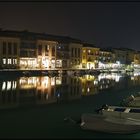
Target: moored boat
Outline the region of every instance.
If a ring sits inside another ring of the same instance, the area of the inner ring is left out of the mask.
[[[115,106],[111,106],[105,105],[107,106],[104,106],[100,109],[98,109],[99,114],[101,114],[105,116],[110,116],[122,118],[127,118],[140,119],[140,108],[128,107],[123,107]]]
[[[83,114],[81,117],[81,123],[80,125],[82,129],[95,131],[100,132],[109,133],[124,134],[128,134],[139,133],[140,131],[140,120],[137,120],[129,118],[119,118],[108,116],[110,117],[98,114]]]

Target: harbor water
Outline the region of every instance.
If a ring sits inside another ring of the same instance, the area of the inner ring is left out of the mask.
[[[79,125],[68,121],[64,121],[66,117],[70,117],[76,121],[80,119],[82,113],[95,113],[96,109],[101,107],[103,104],[114,105],[120,105],[121,101],[127,97],[140,91],[140,75],[137,73],[129,73],[125,74],[117,73],[102,73],[98,75],[84,75],[70,76],[66,75],[48,76],[31,76],[13,77],[15,76],[10,77],[8,74],[4,76],[0,76],[0,138],[61,138],[78,138],[82,139],[89,138],[108,138],[112,139],[116,138],[139,139],[140,137],[140,133],[129,135],[109,134],[90,131],[86,130],[82,130]]]

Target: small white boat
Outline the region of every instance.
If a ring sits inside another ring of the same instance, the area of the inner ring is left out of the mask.
[[[131,118],[140,120],[140,108],[129,107],[125,107],[113,106],[106,106],[108,105],[102,107],[102,108],[98,110],[99,112],[99,114],[101,114],[105,116],[110,116],[122,118]]]
[[[140,120],[130,119],[132,118],[127,119],[111,117],[103,116],[105,115],[93,114],[83,114],[81,117],[81,123],[80,125],[82,129],[95,131],[98,132],[110,133],[123,134],[128,134],[139,133],[140,131]]]

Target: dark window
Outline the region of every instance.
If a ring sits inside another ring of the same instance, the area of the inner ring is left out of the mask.
[[[78,48],[78,57],[80,57],[80,48]]]
[[[28,57],[28,52],[25,50],[21,50],[20,53],[20,57]]]
[[[8,42],[8,54],[11,55],[12,53],[12,43],[10,42]]]
[[[21,44],[21,48],[25,49],[23,48],[28,49],[35,49],[35,44],[36,43],[32,42],[27,41],[29,42],[23,41]]]
[[[39,45],[38,48],[38,55],[42,55],[42,45]]]
[[[7,54],[6,53],[6,42],[3,42],[3,55]]]
[[[73,56],[78,56],[76,55],[77,53],[77,48],[75,48],[75,55]]]
[[[28,57],[36,57],[36,51],[34,50],[30,51],[28,51]]]
[[[14,43],[13,46],[14,55],[17,55],[17,43]]]
[[[73,58],[74,49],[72,47],[72,56]]]
[[[55,46],[52,46],[52,56],[55,56]]]

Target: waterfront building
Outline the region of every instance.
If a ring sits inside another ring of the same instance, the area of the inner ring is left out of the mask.
[[[130,66],[130,67],[140,63],[139,55],[138,53],[136,54],[134,50],[125,48],[112,48],[111,50],[98,48],[95,45],[83,42],[83,41],[66,36],[61,36],[51,35],[44,33],[38,33],[30,32],[26,30],[22,31],[2,30],[0,30],[0,68],[3,69],[25,69],[29,70],[33,69],[42,70],[40,69],[47,70],[52,70],[56,69],[60,70],[67,69],[85,69],[108,68],[113,68],[116,66],[126,65]]]
[[[113,49],[113,50],[115,54],[115,60],[120,62],[121,64],[125,64],[129,65],[133,63],[134,61],[134,57],[135,51],[131,49],[125,48],[117,48]]]
[[[64,42],[59,42],[58,40],[58,44],[56,48],[56,68],[66,69],[70,67],[70,53],[69,44]]]
[[[135,50],[126,48],[123,49],[122,47],[122,49],[126,51],[126,64],[129,65],[134,64],[134,60]]]
[[[140,51],[136,51],[138,52],[135,52],[134,57],[134,66],[136,67],[140,67]]]
[[[71,42],[70,44],[69,42],[70,52],[70,68],[75,69],[81,69],[82,67],[82,63],[81,65],[82,61],[82,56],[81,52],[83,45],[82,43],[78,42]]]
[[[100,49],[99,54],[99,68],[111,68],[114,62],[114,54],[111,50],[103,49],[104,48]]]
[[[20,69],[35,69],[37,61],[37,56],[36,41],[36,37],[34,33],[29,32],[25,30],[26,31],[23,31],[19,32],[20,42],[20,56],[19,54],[20,60]]]
[[[127,59],[126,55],[126,51],[121,49],[115,48],[114,47],[113,51],[115,55],[115,62],[117,62],[121,64],[126,64],[126,59]]]
[[[99,54],[99,50],[101,49],[94,46],[96,45],[84,43],[82,49],[82,68],[91,69],[93,69],[98,68]]]
[[[1,30],[0,32],[0,68],[6,68],[4,69],[10,68],[14,68],[14,69],[19,67],[19,55],[20,51],[19,50],[20,40],[17,34],[16,33],[12,33],[8,31],[2,32]]]
[[[80,53],[81,45],[81,41],[77,39],[75,39],[65,36],[58,36],[55,38],[58,42],[58,44],[56,50],[56,63],[61,62],[62,64],[60,68],[65,69],[73,68],[77,67],[78,68],[80,64],[79,64],[81,60],[80,61],[81,57]]]
[[[53,41],[51,41],[43,39],[37,39],[37,63],[36,68],[41,69],[55,69],[56,67],[56,50],[57,42]],[[62,65],[60,61],[57,66],[62,67],[60,66]]]

